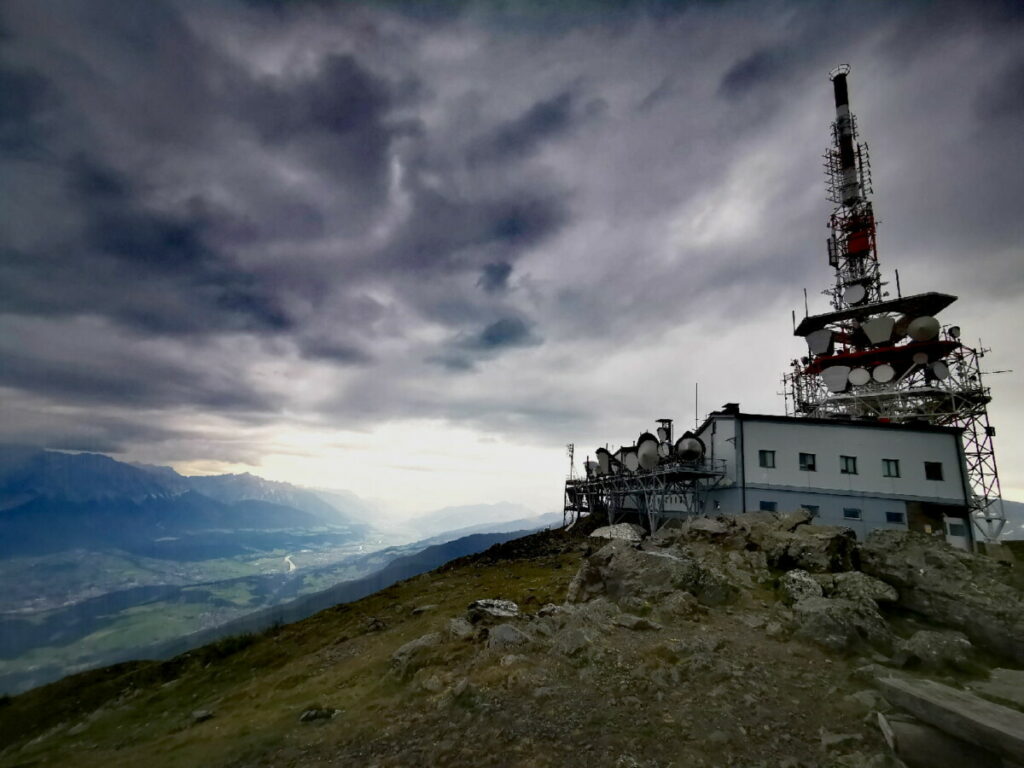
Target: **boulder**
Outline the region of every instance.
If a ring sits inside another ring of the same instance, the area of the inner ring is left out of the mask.
[[[467,617],[469,621],[475,624],[482,622],[519,617],[519,606],[511,600],[497,599],[481,599],[470,603],[467,609]]]
[[[638,550],[622,540],[611,542],[586,559],[570,584],[566,600],[571,603],[586,602],[598,596],[605,596],[616,603],[626,598],[656,601],[678,591],[688,591],[704,604],[715,605],[732,601],[738,592],[721,571],[709,565],[700,565],[695,558],[680,552]]]
[[[891,650],[892,636],[886,623],[872,604],[838,598],[806,597],[793,605],[795,628],[794,636],[808,640],[831,650],[841,652],[857,652],[872,648],[885,652]]]
[[[1019,641],[1024,635],[1024,594],[1006,583],[1005,566],[983,556],[977,556],[951,547],[943,541],[921,533],[902,531],[874,531],[861,547],[861,570],[897,588],[899,605],[925,617],[933,623],[959,629],[976,645],[1024,664],[1024,644]]]
[[[864,600],[877,603],[884,602],[897,602],[899,593],[893,587],[880,580],[858,571],[850,571],[833,575],[831,588],[827,589],[828,595],[853,600]]]
[[[653,630],[661,630],[661,625],[646,618],[627,613],[623,613],[616,617],[612,622],[616,625],[628,629],[636,631]]]
[[[475,635],[476,631],[475,627],[466,619],[461,617],[457,617],[449,620],[447,624],[447,633],[452,639],[459,640],[467,640],[471,638]]]
[[[897,666],[943,672],[951,669],[968,672],[976,670],[977,666],[972,660],[973,646],[965,635],[957,631],[936,631],[922,630],[914,633],[909,639],[898,642],[893,661]]]
[[[582,629],[574,627],[562,631],[555,636],[552,642],[552,648],[557,652],[568,657],[575,657],[585,652],[591,646],[592,640],[589,634]]]
[[[980,682],[972,683],[971,688],[986,698],[1024,710],[1024,671],[1020,670],[1004,669],[993,669],[988,680]]]
[[[212,711],[204,709],[199,709],[192,712],[191,716],[193,723],[199,723],[204,722],[214,717],[214,713]]]
[[[631,523],[622,523],[614,525],[602,527],[596,529],[590,533],[590,537],[596,539],[620,540],[636,544],[640,543],[646,535],[646,531],[641,526]]]
[[[487,647],[492,650],[503,651],[521,647],[527,645],[530,641],[530,637],[512,624],[504,623],[506,624],[499,624],[489,629],[487,637]]]
[[[788,604],[793,604],[806,598],[823,597],[823,591],[821,585],[806,571],[799,569],[795,569],[784,574],[779,581],[779,588],[782,594],[784,602]]]
[[[428,663],[431,656],[432,649],[442,643],[442,635],[436,631],[419,637],[405,644],[393,653],[390,661],[392,670],[401,678],[406,678],[420,668]]]

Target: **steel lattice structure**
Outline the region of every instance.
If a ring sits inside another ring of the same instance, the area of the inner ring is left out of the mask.
[[[958,326],[941,327],[934,315],[954,302],[957,297],[933,292],[891,299],[885,291],[878,260],[874,213],[868,195],[872,190],[867,146],[858,141],[856,120],[850,110],[846,79],[850,69],[846,65],[830,73],[835,87],[836,120],[832,125],[833,146],[824,154],[828,196],[835,206],[829,220],[828,261],[835,271],[835,284],[823,292],[829,296],[834,312],[804,318],[794,332],[808,341],[809,355],[793,362],[784,379],[787,414],[823,418],[867,419],[897,423],[920,423],[959,427],[969,484],[968,509],[974,525],[986,540],[996,540],[1005,524],[993,439],[995,434],[986,411],[992,395],[983,382],[980,361],[986,350],[962,345]]]

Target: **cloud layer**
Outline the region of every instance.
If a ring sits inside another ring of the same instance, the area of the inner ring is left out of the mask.
[[[626,442],[665,412],[691,419],[693,383],[701,381],[702,411],[734,399],[751,410],[779,411],[778,375],[800,347],[790,334],[789,314],[809,287],[814,312],[830,277],[823,253],[826,204],[818,165],[832,113],[828,69],[850,61],[853,106],[874,156],[883,268],[899,267],[905,290],[945,290],[962,296],[954,309],[996,348],[994,367],[1024,369],[1015,335],[1021,316],[1020,120],[1024,112],[1019,42],[1023,20],[1016,4],[636,4],[577,6],[570,12],[525,3],[499,12],[490,4],[217,3],[40,3],[15,0],[0,16],[0,176],[7,194],[0,237],[0,438],[173,461],[251,463],[285,448],[267,437],[285,425],[319,433],[427,421],[525,446]],[[1024,415],[1013,381],[994,378],[997,423]],[[1022,443],[1012,434],[1000,441],[1004,467],[1024,463]],[[1009,485],[1024,489],[1024,475],[1010,468]]]

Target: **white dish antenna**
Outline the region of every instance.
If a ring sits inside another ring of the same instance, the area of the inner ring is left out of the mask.
[[[810,353],[814,355],[824,355],[830,353],[832,346],[832,332],[827,329],[819,329],[807,334],[806,339]]]
[[[659,444],[658,453],[661,458],[668,458],[671,453],[671,445],[667,442],[663,442]]]
[[[661,443],[667,441],[668,437],[668,430],[664,427],[658,427],[656,431],[658,439]]]
[[[659,441],[655,436],[649,433],[644,433],[639,436],[636,446],[638,461],[639,466],[645,470],[650,470],[656,467],[659,461]]]
[[[913,355],[912,359],[915,364],[920,365],[926,365],[928,362],[928,357],[927,353],[922,352],[918,352]]]
[[[871,379],[871,374],[867,369],[858,367],[851,370],[848,377],[849,383],[855,386],[862,386],[868,383]]]
[[[604,448],[599,448],[594,452],[598,463],[598,472],[602,475],[607,475],[610,471],[611,456],[608,450]]]
[[[895,369],[890,364],[882,364],[875,367],[872,372],[872,376],[877,383],[890,383],[895,377]]]
[[[626,470],[630,472],[635,472],[639,467],[639,457],[635,446],[627,449],[623,449],[623,454],[622,463]]]
[[[876,345],[889,341],[892,337],[895,326],[895,320],[891,317],[877,317],[865,321],[861,323],[861,329],[868,338],[871,343]]]
[[[831,392],[836,393],[840,393],[846,390],[848,383],[851,370],[850,366],[837,365],[824,369],[821,374],[822,380]]]
[[[862,303],[867,297],[867,292],[863,284],[854,284],[847,287],[843,296],[844,302],[849,305],[856,305]]]
[[[922,342],[933,339],[938,335],[940,328],[940,324],[936,318],[929,316],[922,316],[911,320],[907,327],[907,333],[916,341]]]
[[[941,381],[948,379],[950,375],[950,371],[948,366],[943,360],[939,360],[932,363],[931,368],[936,378]]]
[[[685,433],[675,444],[675,453],[680,459],[688,461],[694,461],[699,459],[703,456],[705,448],[701,440],[691,433]]]

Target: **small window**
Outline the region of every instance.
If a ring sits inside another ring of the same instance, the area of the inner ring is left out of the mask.
[[[956,537],[967,537],[968,534],[966,525],[962,523],[949,522],[947,526],[948,528],[948,535]]]
[[[939,481],[943,480],[943,470],[941,462],[924,462],[925,474],[926,479]]]
[[[840,455],[840,470],[841,474],[858,474],[857,469],[857,458],[853,456]]]
[[[858,508],[844,508],[843,513],[844,519],[849,520],[861,520],[861,510]]]
[[[899,460],[893,459],[882,459],[883,469],[883,477],[897,478],[901,476],[900,471]]]
[[[775,457],[775,450],[759,450],[759,466],[763,468],[776,468]]]
[[[801,471],[816,471],[816,458],[815,454],[809,453],[799,453],[799,467]]]
[[[805,510],[809,513],[814,517],[818,517],[820,510],[820,505],[801,504],[801,508]]]
[[[902,512],[893,512],[889,511],[885,513],[886,515],[886,522],[890,524],[897,524],[901,525],[905,524],[905,514]]]
[[[777,511],[777,502],[771,501],[766,501],[762,500],[759,504],[759,509],[762,511],[768,511],[772,512]]]

